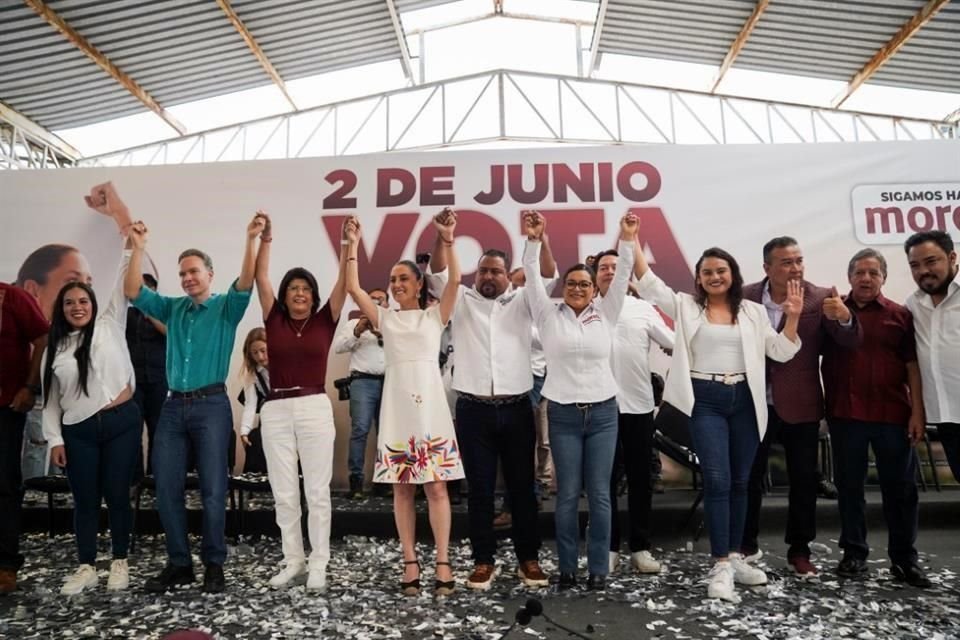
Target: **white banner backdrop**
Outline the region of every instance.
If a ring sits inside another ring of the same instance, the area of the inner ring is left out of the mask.
[[[901,244],[913,231],[940,228],[956,235],[960,226],[960,141],[819,144],[759,145],[575,147],[494,151],[447,151],[326,158],[146,167],[0,172],[0,210],[4,226],[0,240],[0,278],[13,282],[25,257],[43,244],[60,243],[76,246],[88,262],[101,298],[114,281],[120,246],[113,222],[87,209],[82,198],[95,183],[111,180],[135,217],[150,227],[149,253],[157,265],[161,293],[180,295],[175,258],[185,248],[197,247],[211,254],[215,267],[214,290],[223,291],[238,273],[246,225],[258,207],[272,214],[275,229],[271,278],[275,283],[294,265],[313,270],[324,293],[333,284],[342,216],[356,212],[364,226],[361,274],[365,287],[384,286],[392,263],[433,247],[430,217],[445,205],[460,210],[457,245],[468,284],[482,247],[507,249],[514,266],[519,265],[521,211],[536,208],[548,217],[548,231],[560,269],[613,244],[619,217],[632,208],[641,218],[641,239],[656,271],[675,287],[690,290],[693,264],[702,250],[716,244],[738,258],[747,283],[763,277],[761,246],[773,236],[793,235],[804,251],[807,280],[847,291],[846,265],[853,252],[872,245],[887,255],[890,271],[885,294],[900,302],[914,289]],[[343,479],[348,428],[343,406],[338,406],[337,478]],[[255,297],[238,332],[237,351],[247,330],[259,324],[260,311]],[[345,359],[334,358],[328,382],[344,373]]]

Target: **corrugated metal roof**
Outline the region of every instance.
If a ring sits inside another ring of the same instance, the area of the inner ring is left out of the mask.
[[[952,91],[960,93],[960,4],[953,2],[948,4],[922,29],[902,47],[900,51],[871,78],[869,82],[883,85],[900,86],[908,85],[917,88],[939,91]]]
[[[119,68],[130,76],[164,107],[270,84],[271,80],[217,4],[211,0],[48,0],[47,4]],[[0,100],[48,129],[68,128],[146,111],[145,107],[32,10],[21,4],[0,3]],[[400,58],[400,49],[385,0],[234,0],[232,7],[285,81],[347,67]]]
[[[864,66],[924,4],[926,0],[847,0],[842,2],[821,0],[772,0],[734,63],[735,67],[847,81]],[[719,65],[756,4],[755,0],[610,0],[599,41],[599,51]],[[869,82],[912,88],[953,91],[960,89],[960,8],[949,3],[900,50]]]

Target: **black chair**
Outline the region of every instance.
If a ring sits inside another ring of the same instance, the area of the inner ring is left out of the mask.
[[[238,540],[246,534],[245,523],[245,514],[246,508],[245,493],[268,493],[272,491],[267,474],[248,473],[229,478],[229,488],[231,495],[231,503],[236,513],[237,525],[236,531]],[[232,499],[235,491],[238,496],[235,504]]]
[[[654,434],[654,444],[662,453],[678,464],[692,472],[694,489],[697,490],[697,494],[685,517],[683,528],[690,526],[704,497],[704,490],[702,484],[702,470],[692,442],[689,430],[689,417],[670,405],[665,403],[660,408],[655,419],[656,430]],[[694,531],[694,540],[698,540],[705,526],[702,518]]]
[[[55,533],[54,528],[54,494],[70,494],[71,490],[66,475],[49,475],[31,478],[24,481],[24,488],[28,490],[33,490],[43,492],[47,494],[48,511],[48,536],[53,537]]]

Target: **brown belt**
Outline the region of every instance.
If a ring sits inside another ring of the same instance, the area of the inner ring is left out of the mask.
[[[322,386],[308,386],[289,389],[272,389],[267,396],[267,401],[290,398],[300,397],[325,393],[325,388]]]

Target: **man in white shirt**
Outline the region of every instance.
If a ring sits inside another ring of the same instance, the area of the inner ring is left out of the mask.
[[[467,581],[468,589],[488,590],[496,573],[494,560],[496,541],[493,525],[497,467],[500,460],[513,515],[512,536],[518,561],[517,575],[525,585],[533,587],[548,586],[548,579],[539,566],[538,557],[540,545],[534,484],[535,424],[529,393],[533,386],[530,357],[532,318],[524,289],[512,290],[508,276],[509,260],[503,251],[488,248],[479,259],[474,287],[461,286],[452,325],[453,344],[458,364],[453,371],[453,388],[458,394],[456,413],[456,430],[468,484],[469,531],[475,565]],[[431,266],[434,275],[427,276],[430,290],[440,290],[445,283],[445,252],[435,252]],[[556,266],[545,242],[540,262],[541,274],[546,278],[555,278]]]
[[[359,499],[363,497],[364,468],[368,436],[373,423],[379,416],[385,367],[382,336],[379,331],[374,330],[368,318],[362,315],[345,323],[338,331],[334,341],[335,353],[350,353],[350,396],[349,405],[351,420],[351,430],[348,459],[350,498]],[[382,289],[371,289],[369,295],[376,305],[387,308],[387,293]]]
[[[941,230],[915,233],[904,244],[912,275],[919,288],[906,300],[906,306],[913,315],[917,353],[921,374],[924,404],[927,424],[935,425],[949,465],[955,478],[960,482],[960,365],[960,299],[957,256],[951,236]]]
[[[674,334],[654,307],[646,301],[627,295],[617,324],[611,354],[614,375],[618,388],[618,443],[611,482],[611,503],[610,572],[614,572],[619,557],[620,543],[619,511],[616,507],[617,476],[616,471],[621,461],[627,477],[628,487],[629,544],[632,566],[639,573],[652,574],[660,572],[660,564],[650,553],[649,527],[652,498],[652,488],[650,480],[654,428],[653,413],[655,407],[649,360],[651,341],[670,352],[674,345]],[[618,254],[614,249],[597,254],[595,262],[598,290],[601,298],[606,295],[615,276]]]

